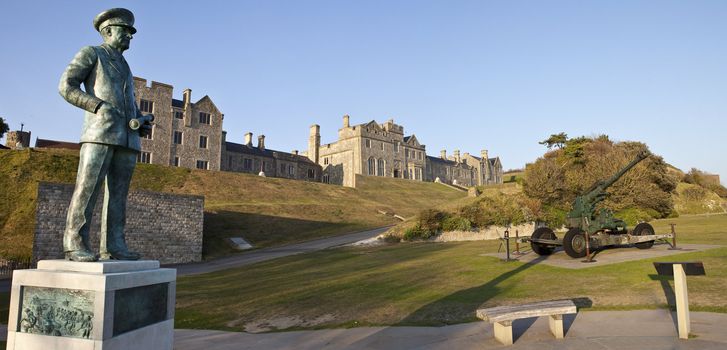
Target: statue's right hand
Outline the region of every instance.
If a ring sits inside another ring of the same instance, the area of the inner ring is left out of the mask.
[[[107,102],[103,102],[105,103],[102,103],[98,110],[96,114],[103,117],[112,118],[116,118],[120,116],[120,112],[113,106]]]

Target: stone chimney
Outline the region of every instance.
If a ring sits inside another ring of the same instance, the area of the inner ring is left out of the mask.
[[[350,118],[347,114],[343,116],[343,127],[346,128],[350,127]]]
[[[464,161],[466,161],[466,159],[471,155],[467,152],[466,151],[463,155]]]
[[[258,138],[258,147],[260,150],[264,150],[265,148],[265,136],[263,135],[259,135]]]
[[[319,159],[320,137],[320,125],[315,124],[310,127],[310,132],[308,146],[308,150],[307,154],[310,160],[318,165]],[[344,122],[346,122],[348,116],[344,116]]]
[[[253,135],[251,132],[247,132],[244,136],[244,144],[249,147],[252,147],[252,139]]]
[[[460,155],[460,151],[458,150],[454,150],[454,158],[455,162],[460,163],[461,161]]]
[[[440,153],[440,158],[446,160],[447,158],[446,154],[446,150],[441,150]]]
[[[183,91],[183,100],[185,107],[185,109],[187,105],[191,103],[191,94],[192,90],[188,88]]]
[[[488,150],[481,150],[481,156],[483,160],[485,160],[489,159],[488,156]]]

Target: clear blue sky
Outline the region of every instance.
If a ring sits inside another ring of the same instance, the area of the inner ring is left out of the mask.
[[[242,142],[245,131],[267,135],[266,146],[285,151],[306,149],[309,125],[320,123],[323,143],[335,141],[342,115],[350,114],[352,124],[392,118],[426,145],[429,155],[438,155],[441,149],[466,151],[477,154],[483,148],[500,157],[505,168],[519,168],[541,156],[546,149],[537,143],[553,133],[565,132],[570,136],[607,134],[613,139],[645,142],[656,153],[683,170],[695,167],[727,177],[727,1],[394,1],[130,1],[30,1],[4,0],[0,6],[0,113],[15,131],[22,121],[35,137],[78,141],[83,113],[65,102],[56,91],[61,72],[80,47],[102,42],[90,23],[97,13],[111,7],[127,7],[136,14],[138,32],[125,55],[135,75],[173,85],[177,99],[187,86],[193,90],[193,101],[207,94],[225,114],[224,128],[230,141]]]

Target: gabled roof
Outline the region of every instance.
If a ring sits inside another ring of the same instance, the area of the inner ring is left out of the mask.
[[[439,157],[431,156],[427,155],[426,157],[429,162],[445,164],[450,165],[454,165],[457,163],[453,161],[448,159],[444,159]]]
[[[35,148],[58,148],[63,149],[80,150],[81,146],[79,143],[67,142],[63,141],[51,140],[36,138]]]
[[[405,143],[416,147],[421,147],[421,145],[414,134],[410,135],[412,136],[405,136],[403,139]]]
[[[285,152],[268,149],[261,149],[257,147],[252,146],[248,146],[244,144],[240,144],[231,142],[225,142],[226,149],[228,152],[246,154],[264,157],[273,158],[282,158],[293,161],[306,162],[306,163],[315,164],[310,159],[305,156],[292,154],[292,153]]]
[[[455,161],[447,159],[443,159],[439,157],[431,156],[427,156],[427,161],[434,163],[446,164],[446,165],[454,167],[458,167],[458,166],[465,169],[470,169],[475,168],[470,165],[466,163],[458,163]]]
[[[206,102],[208,101],[215,109],[216,111],[221,113],[221,112],[217,107],[210,97],[207,95],[204,96],[196,102],[193,104],[197,105],[201,103]]]
[[[361,126],[369,128],[372,128],[377,131],[384,131],[384,129],[374,120],[364,124],[361,124]]]

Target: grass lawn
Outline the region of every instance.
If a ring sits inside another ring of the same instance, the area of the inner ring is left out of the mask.
[[[665,292],[671,282],[656,277],[652,262],[663,258],[628,262],[577,270],[513,262],[507,263],[481,254],[497,251],[498,241],[436,243],[409,243],[367,248],[342,248],[289,257],[242,268],[178,279],[176,327],[230,330],[249,330],[302,329],[372,325],[441,325],[474,321],[474,312],[478,307],[563,298],[578,298],[580,306],[596,310],[668,308]],[[708,273],[706,277],[689,277],[690,308],[695,311],[727,312],[727,301],[724,297],[727,279],[727,215],[711,215],[662,220],[655,223],[658,232],[667,231],[671,222],[676,223],[680,243],[720,244],[725,247],[702,252],[681,254],[670,258],[676,260],[702,260]]]

